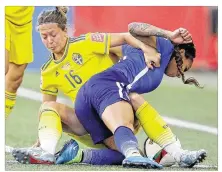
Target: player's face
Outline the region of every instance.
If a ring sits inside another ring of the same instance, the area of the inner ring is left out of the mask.
[[[165,69],[165,74],[170,77],[179,77],[180,79],[180,75],[181,76],[177,67],[176,61],[174,56],[173,58],[169,63],[166,70]],[[182,65],[182,72],[186,72],[187,71],[191,68],[192,64],[192,60],[189,59],[185,57],[185,51],[186,50],[182,49],[181,48],[180,53],[182,57],[183,64]]]
[[[60,29],[56,23],[49,23],[47,24],[43,24],[39,26],[39,30],[42,41],[45,46],[50,52],[58,54],[59,53],[63,53],[66,45],[67,39],[67,33],[65,29],[64,32],[61,28]]]

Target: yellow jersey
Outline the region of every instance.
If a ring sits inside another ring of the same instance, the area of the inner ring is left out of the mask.
[[[42,66],[41,73],[41,86],[40,86],[42,93],[47,94],[53,95],[57,95],[59,90],[66,95],[73,101],[75,101],[77,93],[83,84],[87,81],[94,75],[103,71],[113,65],[113,63],[109,56],[110,38],[110,34],[102,33],[89,33],[76,38],[68,38],[68,39],[63,56],[60,60],[55,60],[52,53],[48,61]]]
[[[5,18],[10,21],[10,22],[15,24],[18,25],[23,25],[31,22],[32,20],[34,9],[34,7],[32,6],[6,6],[5,9]]]

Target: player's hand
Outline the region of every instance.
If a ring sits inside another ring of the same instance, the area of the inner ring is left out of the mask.
[[[32,148],[39,147],[40,147],[41,144],[40,143],[39,139],[36,140],[38,141],[34,142],[36,143],[31,146]]]
[[[179,28],[179,29],[174,30],[176,31],[171,32],[170,37],[169,37],[171,41],[177,44],[181,44],[190,43],[192,42],[192,36],[187,29],[183,28]]]
[[[144,55],[145,61],[149,69],[153,69],[154,65],[156,67],[160,67],[160,60],[161,54],[159,53],[144,53]]]

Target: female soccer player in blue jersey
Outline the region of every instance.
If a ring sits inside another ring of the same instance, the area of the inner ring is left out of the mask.
[[[156,47],[161,56],[161,64],[160,68],[154,68],[154,70],[148,70],[143,57],[141,50],[133,48],[128,45],[123,45],[123,59],[117,64],[103,72],[94,76],[82,87],[78,93],[75,105],[76,115],[84,127],[90,134],[95,144],[99,143],[104,140],[113,135],[118,150],[126,157],[123,162],[123,166],[134,166],[134,160],[137,158],[141,158],[139,153],[137,141],[133,133],[134,129],[133,125],[134,117],[129,96],[132,91],[140,94],[152,91],[158,87],[161,82],[164,73],[170,77],[181,76],[184,83],[187,84],[194,84],[199,87],[198,83],[194,78],[184,79],[184,73],[191,68],[193,60],[195,57],[195,48],[193,43],[177,45],[173,45],[170,41],[163,38],[157,37],[156,40]],[[196,151],[185,151],[175,146],[172,136],[166,131],[170,128],[162,121],[162,133],[166,136],[161,138],[153,138],[169,153],[174,157],[181,167],[191,167],[204,158],[206,153],[204,150]],[[142,125],[146,125],[147,120],[154,120],[159,117],[155,113],[149,114],[151,118],[144,118]],[[142,104],[142,108],[138,109],[134,107],[134,110],[137,110],[137,116],[141,115],[140,111],[148,105],[146,104]],[[150,126],[150,130],[155,129],[161,130],[161,128]],[[192,159],[188,157],[195,157]]]

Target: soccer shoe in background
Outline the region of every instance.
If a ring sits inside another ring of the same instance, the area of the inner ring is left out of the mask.
[[[51,154],[45,151],[40,147],[35,147],[37,148],[17,148],[12,151],[12,154],[16,161],[17,161],[24,164],[53,164],[55,163],[55,159],[54,155]]]

